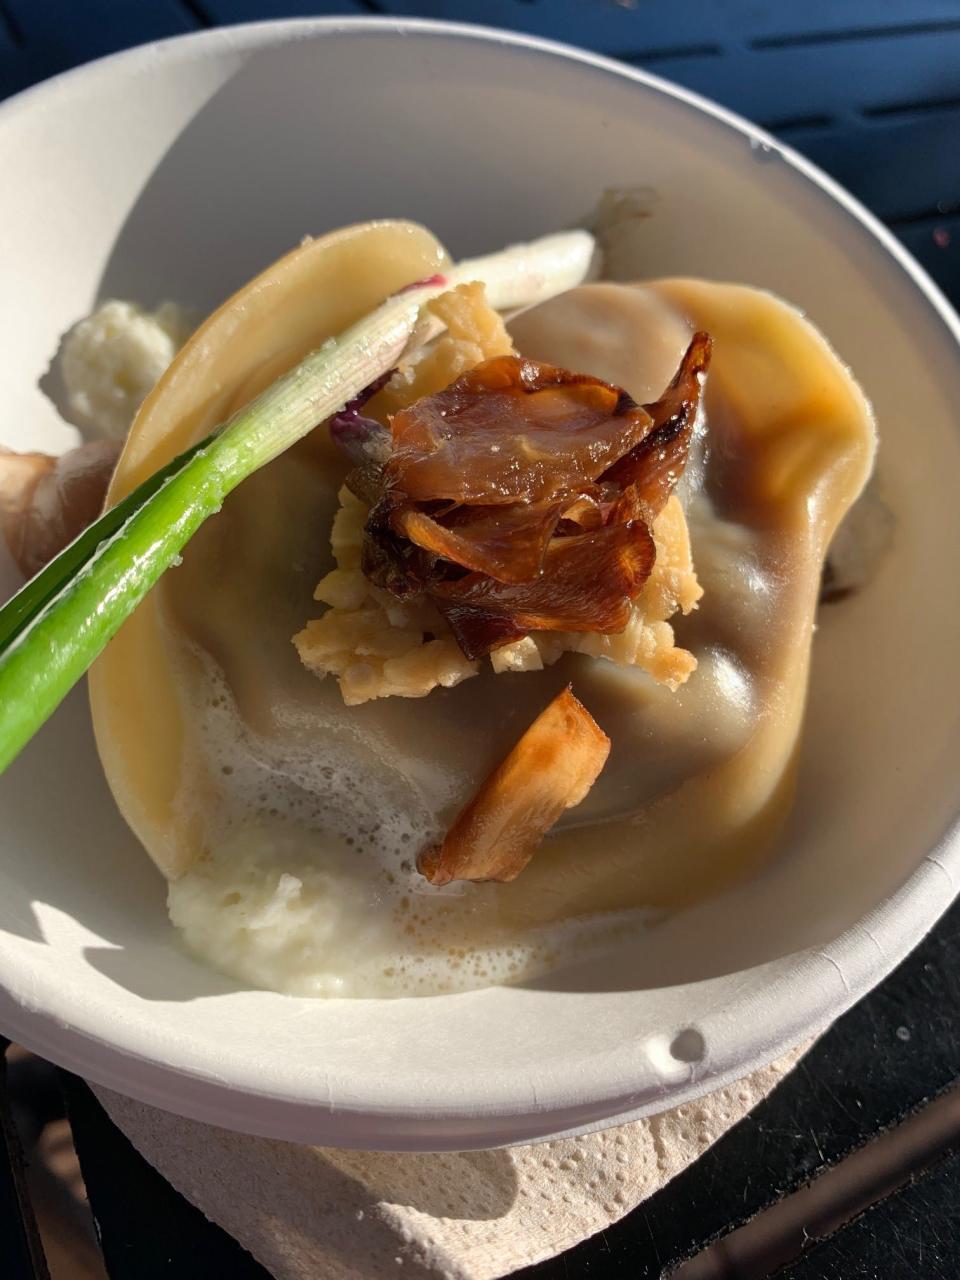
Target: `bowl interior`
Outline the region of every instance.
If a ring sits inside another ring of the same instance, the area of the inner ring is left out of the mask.
[[[374,1147],[489,1145],[592,1125],[696,1093],[746,1070],[818,1027],[891,966],[947,906],[957,871],[956,852],[942,842],[957,809],[959,615],[952,563],[960,540],[960,440],[953,411],[960,400],[960,353],[948,323],[905,268],[843,204],[770,146],[643,78],[520,40],[432,27],[337,23],[279,24],[207,35],[115,58],[27,95],[0,112],[1,278],[2,444],[59,451],[76,437],[53,410],[48,365],[61,332],[104,297],[179,301],[205,310],[305,234],[373,216],[404,216],[427,223],[459,257],[576,222],[606,186],[648,186],[657,196],[646,230],[648,275],[688,274],[764,285],[799,305],[820,325],[874,400],[882,438],[880,477],[898,519],[895,545],[878,578],[860,595],[822,613],[803,745],[798,803],[783,846],[764,875],[651,931],[609,962],[523,987],[424,1000],[321,1002],[241,990],[183,955],[166,920],[163,884],[119,818],[98,769],[83,694],[76,694],[0,782],[0,1021],[6,1031],[101,1082],[202,1119],[278,1136]]]

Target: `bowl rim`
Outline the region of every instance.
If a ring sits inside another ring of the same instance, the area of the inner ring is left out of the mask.
[[[12,1039],[97,1084],[192,1119],[262,1136],[351,1147],[408,1150],[485,1148],[585,1133],[663,1110],[727,1085],[768,1064],[824,1028],[890,972],[938,920],[960,889],[960,810],[902,886],[828,946],[806,950],[775,962],[777,972],[759,995],[751,994],[751,1022],[778,1028],[746,1055],[735,1051],[730,1037],[677,1088],[639,1084],[637,1061],[626,1054],[600,1063],[589,1085],[526,1080],[481,1106],[463,1101],[429,1105],[399,1078],[388,1095],[381,1087],[375,1100],[342,1102],[300,1091],[272,1091],[256,1078],[225,1080],[223,1075],[161,1060],[155,1046],[127,1026],[112,1039],[37,1006],[28,984],[18,991],[15,973],[0,976],[0,1025]],[[564,43],[487,26],[431,19],[359,16],[269,20],[187,33],[116,52],[36,84],[0,105],[0,131],[11,126],[22,112],[56,104],[76,90],[173,59],[201,58],[206,51],[241,53],[294,40],[371,34],[452,38],[523,50],[575,62],[643,87],[709,117],[756,146],[772,149],[790,169],[843,211],[905,273],[960,350],[960,320],[936,284],[893,235],[858,200],[814,164],[743,117],[661,77]],[[789,982],[792,999],[784,1005],[784,988]],[[729,1017],[737,1003],[733,999],[722,1012]]]

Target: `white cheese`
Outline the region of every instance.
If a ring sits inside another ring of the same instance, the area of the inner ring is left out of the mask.
[[[163,303],[155,312],[147,312],[135,304],[111,299],[73,327],[64,340],[60,357],[60,368],[72,421],[109,438],[124,439],[135,414],[192,330],[185,311],[172,302]]]

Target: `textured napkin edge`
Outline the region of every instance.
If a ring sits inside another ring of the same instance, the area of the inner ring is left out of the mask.
[[[209,1219],[228,1232],[279,1280],[311,1280],[321,1259],[327,1280],[383,1280],[400,1275],[406,1280],[492,1280],[565,1251],[621,1219],[698,1159],[775,1088],[810,1047],[810,1041],[725,1088],[664,1112],[582,1136],[486,1152],[399,1154],[310,1147],[244,1135],[178,1117],[97,1086],[90,1086],[113,1121],[149,1163]]]

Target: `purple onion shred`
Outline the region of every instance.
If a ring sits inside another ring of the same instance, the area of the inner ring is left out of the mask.
[[[388,459],[391,447],[391,435],[389,430],[375,420],[363,415],[360,411],[367,402],[386,385],[394,371],[390,370],[372,382],[330,419],[329,428],[332,439],[354,465],[359,466],[370,463],[382,464]]]

